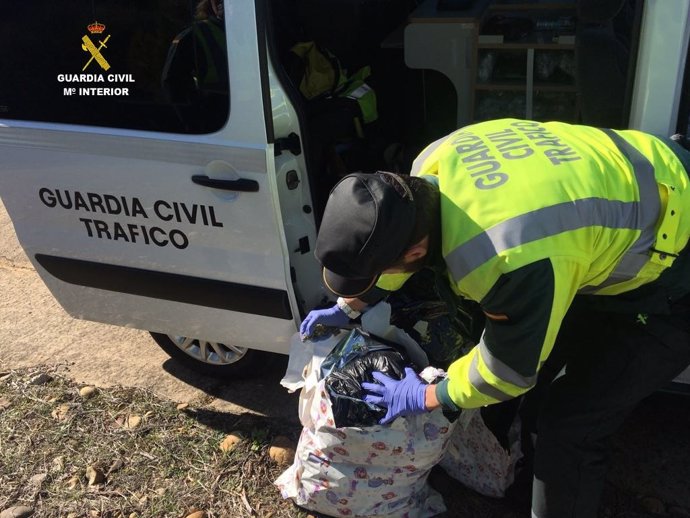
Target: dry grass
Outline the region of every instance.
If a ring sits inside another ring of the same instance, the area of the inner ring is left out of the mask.
[[[57,367],[0,372],[0,510],[23,504],[34,509],[34,516],[67,518],[96,517],[108,518],[161,517],[184,518],[196,510],[204,511],[206,518],[223,517],[306,518],[308,514],[283,499],[271,482],[285,469],[269,460],[268,448],[275,435],[287,435],[296,442],[299,430],[294,424],[249,414],[238,415],[219,412],[203,406],[182,408],[145,390],[129,388],[98,389],[90,398],[80,396],[80,387],[57,373]],[[430,481],[443,495],[449,510],[442,516],[452,518],[520,518],[529,516],[529,487],[517,488],[517,499],[498,500],[480,496],[434,469]],[[618,476],[614,485],[609,481],[599,516],[603,518],[644,518],[652,516],[688,516],[687,510],[647,497],[655,491],[617,487],[622,477]],[[617,462],[620,466],[659,437],[644,422],[662,423],[664,416],[678,414],[678,408],[686,408],[683,400],[670,402],[661,415],[649,414],[660,405],[653,402],[643,407],[640,415],[643,425],[630,427],[615,447]],[[683,455],[687,450],[685,419],[675,419],[676,429],[667,423],[664,440],[659,441],[659,455]],[[226,453],[218,448],[224,437],[232,431],[240,431],[246,438],[233,451]],[[686,463],[680,463],[670,480],[686,480]],[[100,483],[89,483],[88,467],[104,475]],[[36,384],[36,376],[50,376],[49,381]],[[670,444],[677,445],[666,453],[661,447]],[[657,514],[645,512],[658,506]],[[656,472],[660,476],[664,467],[660,466]]]
[[[195,510],[205,511],[207,517],[294,517],[307,515],[282,499],[272,482],[284,468],[275,465],[268,457],[268,446],[274,435],[285,435],[286,431],[267,419],[251,415],[222,414],[190,407],[179,410],[174,402],[162,400],[146,390],[123,388],[99,389],[89,398],[82,397],[77,386],[54,372],[43,369],[52,379],[46,383],[31,384],[41,370],[20,370],[0,373],[0,510],[22,504],[34,508],[36,516],[55,517],[79,516],[128,517],[133,513],[142,517],[183,517]],[[246,438],[233,452],[225,453],[218,448],[222,439],[231,430],[241,430]],[[104,475],[101,483],[90,484],[87,471],[90,466]]]

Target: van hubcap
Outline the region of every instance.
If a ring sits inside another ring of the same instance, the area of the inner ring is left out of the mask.
[[[197,360],[206,363],[216,365],[228,365],[239,361],[246,355],[248,348],[234,346],[222,343],[206,341],[198,339],[180,336],[168,335],[175,345],[187,354]]]

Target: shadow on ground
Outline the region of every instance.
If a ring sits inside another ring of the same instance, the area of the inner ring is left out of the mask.
[[[262,352],[261,370],[254,375],[250,375],[245,379],[219,379],[201,375],[172,359],[165,361],[162,366],[165,371],[179,380],[202,391],[205,395],[202,400],[193,402],[195,406],[206,408],[209,411],[240,414],[250,412],[261,416],[278,419],[295,425],[299,424],[297,413],[298,393],[290,394],[280,385],[280,381],[285,373],[288,356]]]

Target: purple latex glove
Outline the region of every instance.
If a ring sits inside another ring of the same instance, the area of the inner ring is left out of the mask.
[[[364,398],[365,402],[387,408],[387,414],[378,422],[385,425],[400,416],[420,414],[426,412],[425,397],[427,384],[419,378],[412,368],[406,367],[405,372],[405,377],[400,380],[393,379],[380,372],[373,372],[372,376],[380,383],[361,383],[362,388],[367,392]]]
[[[317,310],[313,310],[305,317],[300,326],[300,333],[303,338],[312,336],[317,325],[339,328],[348,324],[350,319],[336,304],[329,308]],[[320,335],[320,338],[326,338],[330,334]]]

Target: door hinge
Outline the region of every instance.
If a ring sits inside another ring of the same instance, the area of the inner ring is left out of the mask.
[[[284,150],[290,151],[294,155],[300,155],[302,151],[300,138],[297,134],[293,132],[288,135],[287,137],[276,139],[274,143],[274,155],[277,156],[281,154]]]

